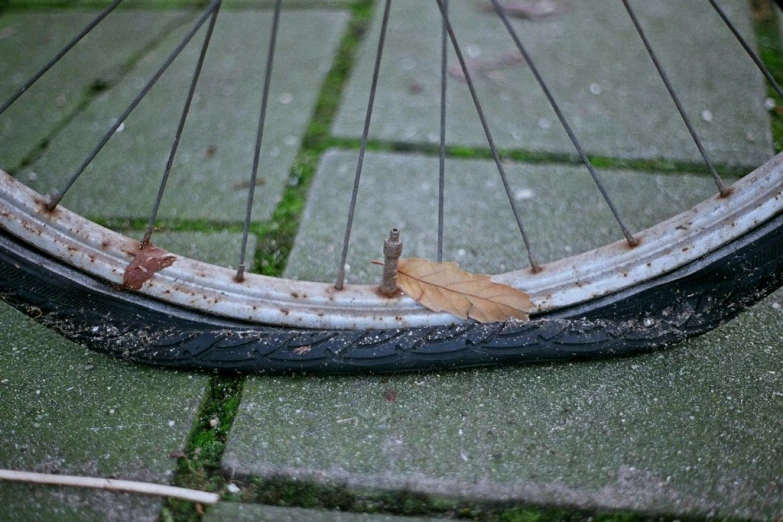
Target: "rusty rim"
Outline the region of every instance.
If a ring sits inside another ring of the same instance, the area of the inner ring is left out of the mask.
[[[492,280],[529,292],[535,307],[533,313],[549,312],[620,291],[665,274],[705,255],[762,224],[783,210],[783,153],[733,185],[731,195],[724,198],[715,196],[670,219],[639,233],[640,244],[632,249],[622,241],[546,265],[535,275],[528,269],[495,275]],[[260,323],[294,327],[341,329],[393,328],[454,323],[456,318],[448,314],[430,312],[408,297],[384,297],[372,285],[347,285],[339,291],[331,284],[279,279],[248,273],[241,283],[236,280],[234,271],[173,254],[159,253],[166,260],[152,259],[146,269],[154,272],[138,286],[138,293],[208,314]],[[139,242],[89,221],[61,207],[48,212],[41,196],[3,172],[0,176],[0,226],[21,240],[79,270],[118,286],[126,286],[125,275],[139,252]]]

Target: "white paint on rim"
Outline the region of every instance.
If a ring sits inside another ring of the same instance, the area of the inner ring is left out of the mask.
[[[637,234],[641,245],[631,248],[623,241],[546,265],[541,273],[534,275],[527,269],[496,275],[492,280],[516,287],[530,294],[536,312],[551,311],[614,293],[667,273],[707,254],[768,220],[783,210],[783,155],[779,155],[733,185],[731,194],[728,198],[713,197],[685,212]],[[234,271],[175,255],[176,261],[145,282],[139,293],[170,303],[214,315],[282,326],[333,329],[359,329],[408,327],[454,323],[459,321],[449,314],[431,312],[408,297],[386,298],[378,294],[374,285],[348,285],[339,292],[331,284],[296,281],[249,274],[241,284],[234,281]],[[52,212],[44,211],[42,196],[0,170],[0,226],[16,237],[86,273],[117,285],[122,285],[124,270],[138,251],[138,242],[89,221],[61,207]]]

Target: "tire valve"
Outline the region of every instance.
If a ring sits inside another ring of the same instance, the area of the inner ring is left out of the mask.
[[[382,282],[379,289],[380,293],[388,297],[394,296],[398,291],[396,282],[397,278],[397,264],[402,252],[403,244],[400,238],[400,231],[396,228],[390,229],[389,237],[385,240],[383,249],[384,257]]]

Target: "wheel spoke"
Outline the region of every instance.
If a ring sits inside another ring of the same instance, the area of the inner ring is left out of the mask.
[[[511,24],[503,8],[499,5],[498,0],[492,0],[493,6],[526,62],[560,122],[580,156],[618,224],[629,245],[634,246],[638,243],[624,222],[603,184],[599,176],[570,126],[551,92],[522,43],[516,31]]]
[[[209,17],[220,4],[222,0],[213,0],[191,29],[172,53],[168,56],[166,60],[122,114],[111,127],[99,143],[91,152],[69,179],[62,189],[51,197],[47,206],[48,211],[54,210],[67,192],[122,124],[150,90],[175,59],[187,45]]]
[[[524,227],[519,210],[512,195],[510,186],[503,165],[480,103],[469,71],[449,19],[442,0],[435,0],[441,12],[443,22],[449,35],[454,50],[462,71],[472,99],[491,151],[519,230],[526,248],[532,271],[536,273],[541,270]]]
[[[667,75],[659,61],[636,16],[628,1],[630,0],[623,0],[623,3],[645,47],[647,52],[656,68],[687,128],[712,176],[721,196],[728,196],[730,192],[716,170],[691,122],[669,80]]]
[[[761,60],[757,53],[755,52],[747,41],[739,32],[720,6],[716,2],[715,0],[709,0],[712,6],[719,15],[750,57],[772,86],[779,96],[783,98],[783,92],[771,73]]]
[[[266,116],[268,98],[278,29],[281,7],[281,0],[276,0],[274,11],[272,28],[268,52],[259,122],[256,138],[255,150],[247,201],[246,215],[244,220],[242,242],[236,277],[236,281],[244,281],[245,262],[254,195],[260,160],[260,155]]]
[[[447,84],[447,65],[448,33],[444,16],[442,21],[441,42],[441,83],[440,106],[440,145],[439,168],[438,214],[437,262],[441,262],[443,258],[444,214],[445,184],[446,129],[446,106]],[[448,0],[443,0],[443,9],[444,13],[448,14]]]
[[[369,130],[379,74],[380,67],[388,24],[391,0],[386,0],[383,15],[381,29],[376,55],[374,68],[362,137],[352,192],[342,251],[335,288],[339,290],[343,290],[345,277],[345,268],[359,186],[363,163],[367,145]]]
[[[0,115],[9,107],[30,87],[39,79],[56,63],[66,54],[85,36],[90,32],[109,14],[123,1],[121,0],[115,0],[94,19],[77,35],[15,92],[0,108]]]
[[[151,215],[140,246],[143,249],[149,242],[152,234],[159,209],[178,147],[180,140],[187,118],[198,81],[203,65],[220,8],[220,2],[212,15],[193,76],[175,136],[156,198]]]

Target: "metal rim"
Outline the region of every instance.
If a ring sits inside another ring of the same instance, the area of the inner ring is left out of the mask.
[[[774,158],[734,184],[728,197],[715,196],[676,216],[639,233],[640,244],[633,248],[621,241],[543,266],[543,270],[537,274],[525,269],[492,276],[494,281],[510,285],[529,293],[534,306],[533,314],[557,310],[620,291],[665,274],[703,256],[760,225],[783,210],[783,153]],[[375,285],[348,285],[337,291],[333,284],[306,282],[248,274],[242,282],[235,281],[235,271],[172,254],[172,264],[156,273],[138,290],[141,294],[203,313],[261,324],[326,329],[377,329],[443,325],[459,321],[451,314],[431,312],[406,296],[387,298],[379,294]],[[115,285],[122,285],[125,270],[139,251],[139,242],[103,227],[61,207],[48,212],[44,197],[0,170],[0,226],[21,240],[79,270]]]

